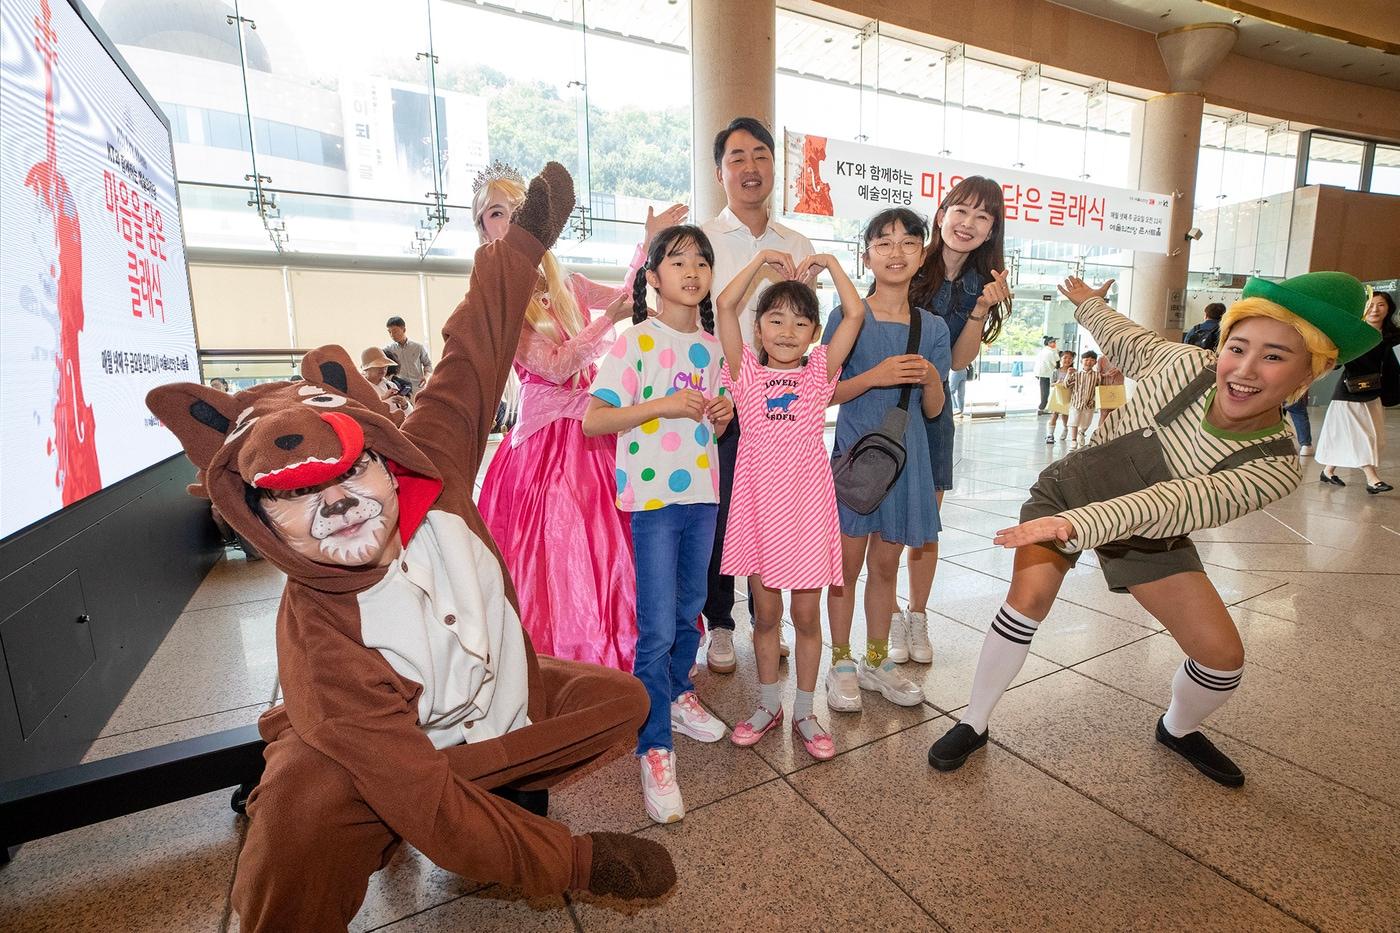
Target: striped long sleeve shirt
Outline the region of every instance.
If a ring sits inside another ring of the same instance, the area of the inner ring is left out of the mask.
[[[1214,395],[1213,387],[1166,427],[1157,425],[1155,414],[1216,359],[1216,352],[1168,341],[1125,317],[1098,298],[1091,298],[1076,310],[1076,320],[1093,334],[1095,341],[1137,385],[1131,399],[1094,434],[1091,445],[1150,428],[1155,429],[1173,478],[1134,493],[1060,513],[1075,527],[1078,545],[1087,549],[1133,536],[1167,538],[1222,525],[1291,494],[1301,482],[1301,468],[1297,456],[1261,458],[1212,474],[1210,468],[1235,451],[1293,433],[1285,420],[1263,430],[1247,434],[1223,431],[1204,420]]]

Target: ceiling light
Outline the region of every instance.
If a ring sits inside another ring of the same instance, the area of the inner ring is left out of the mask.
[[[1169,8],[1158,16],[1159,19],[1165,19],[1169,17],[1173,12],[1171,8]]]

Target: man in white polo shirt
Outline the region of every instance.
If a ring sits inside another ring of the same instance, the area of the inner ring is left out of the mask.
[[[773,248],[789,253],[796,262],[815,253],[809,238],[770,219],[770,203],[774,180],[774,142],[771,132],[754,117],[737,117],[714,138],[716,177],[726,193],[727,205],[719,215],[701,226],[713,246],[715,258],[711,296],[718,295],[760,250]],[[731,489],[741,427],[736,416],[729,429],[719,440],[720,496],[714,547],[709,570],[707,598],[704,612],[710,631],[706,665],[716,673],[731,673],[736,667],[732,636],[733,630],[734,578],[719,573]],[[754,312],[760,292],[780,280],[775,270],[765,267],[753,281],[740,322],[744,342],[753,344]]]

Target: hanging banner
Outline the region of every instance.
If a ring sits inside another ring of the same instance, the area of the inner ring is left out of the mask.
[[[945,194],[963,178],[978,175],[993,178],[1002,184],[1007,235],[1018,237],[1159,253],[1170,253],[1171,196],[1116,188],[1002,168],[997,168],[789,131],[785,133],[785,212],[862,220],[884,207],[905,206],[932,217]]]

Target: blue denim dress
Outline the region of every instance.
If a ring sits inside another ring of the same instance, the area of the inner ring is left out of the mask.
[[[955,345],[987,281],[969,264],[957,280],[944,282],[933,296],[931,312],[946,322],[949,332],[950,346]],[[951,403],[947,403],[937,417],[925,420],[935,490],[949,490],[953,484],[953,449],[955,428]],[[951,398],[945,379],[945,397]]]
[[[910,398],[910,415],[905,433],[906,465],[895,485],[875,511],[865,516],[837,503],[842,534],[857,537],[879,532],[883,540],[916,548],[937,540],[941,525],[934,498],[933,475],[921,437],[927,433],[920,429],[922,389],[915,385]],[[887,357],[905,354],[909,334],[907,325],[877,320],[866,304],[863,329],[843,367],[841,379],[848,379],[881,364]],[[840,405],[835,434],[834,453],[840,453],[865,434],[878,428],[891,408],[898,403],[900,391],[897,387],[876,387]],[[915,310],[922,314],[919,352],[934,365],[946,380],[951,356],[945,323],[928,312]],[[829,316],[822,342],[828,345],[843,316],[838,305]]]

